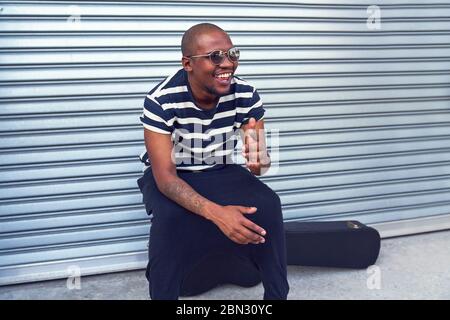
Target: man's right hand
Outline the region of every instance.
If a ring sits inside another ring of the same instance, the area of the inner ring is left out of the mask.
[[[246,214],[255,214],[258,208],[252,207],[247,207],[241,206],[229,205],[227,206],[217,206],[215,209],[214,215],[210,217],[210,220],[217,225],[224,234],[233,241],[239,244],[249,244],[247,243],[259,244],[265,242],[264,235],[266,235],[266,231],[262,228],[244,216]]]

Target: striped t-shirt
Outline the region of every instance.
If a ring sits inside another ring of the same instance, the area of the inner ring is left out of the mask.
[[[232,156],[239,137],[238,129],[252,117],[258,120],[262,119],[265,111],[256,89],[245,81],[235,76],[231,82],[230,94],[220,97],[215,108],[208,110],[198,107],[195,103],[188,81],[187,71],[180,69],[174,74],[168,77],[149,92],[144,101],[143,113],[140,118],[145,129],[164,134],[170,134],[173,145],[172,160],[175,164],[177,170],[197,171],[202,170],[214,170],[222,167],[226,164],[233,163]],[[140,156],[140,160],[144,163],[144,170],[152,166],[145,150]]]

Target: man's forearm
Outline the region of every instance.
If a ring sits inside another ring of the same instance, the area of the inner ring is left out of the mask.
[[[198,193],[188,184],[185,181],[178,177],[173,177],[163,183],[159,187],[161,192],[170,199],[176,202],[176,203],[190,211],[195,213],[209,220],[211,220],[213,214],[215,210],[213,209],[219,205],[211,201],[202,196]]]

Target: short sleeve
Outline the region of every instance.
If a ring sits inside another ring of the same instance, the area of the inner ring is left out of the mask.
[[[248,104],[249,106],[247,114],[243,117],[242,125],[244,125],[248,123],[249,119],[253,117],[257,121],[263,119],[265,111],[262,101],[256,89],[253,92],[252,96]]]
[[[166,134],[171,134],[174,129],[173,123],[175,118],[173,114],[172,109],[168,109],[164,110],[162,106],[156,101],[152,97],[146,96],[144,103],[143,112],[140,118],[141,122],[146,129],[159,133]]]

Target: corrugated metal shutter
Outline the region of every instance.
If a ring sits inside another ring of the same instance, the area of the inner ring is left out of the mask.
[[[264,100],[267,111],[266,124],[269,129],[280,128],[281,163],[278,175],[262,178],[281,195],[286,219],[357,219],[386,228],[389,235],[449,227],[450,190],[450,104],[450,1],[435,1],[429,4],[413,1],[316,1],[308,0],[297,3],[293,1],[275,2],[139,2],[1,1],[0,8],[0,104],[0,198],[0,284],[40,280],[67,276],[67,266],[78,265],[85,274],[140,268],[145,265],[149,223],[136,184],[142,168],[136,157],[143,149],[142,129],[138,121],[145,93],[170,72],[179,67],[179,44],[183,31],[193,24],[208,21],[222,26],[243,51],[239,74],[255,84]],[[378,3],[381,13],[381,29],[371,31],[367,26],[367,6]],[[423,228],[411,228],[410,221],[419,222]]]

